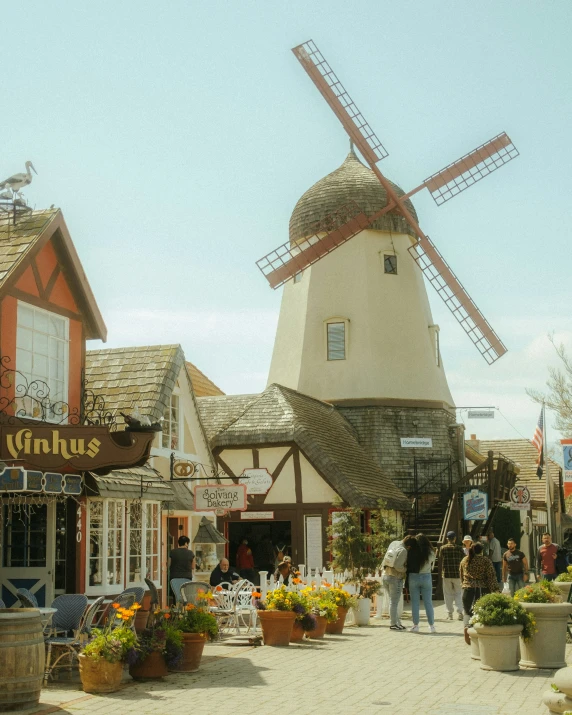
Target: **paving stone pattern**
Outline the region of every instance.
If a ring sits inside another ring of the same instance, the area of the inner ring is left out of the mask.
[[[553,670],[522,670],[512,673],[486,672],[470,656],[470,648],[463,642],[461,622],[444,622],[444,608],[441,604],[437,609],[437,635],[390,631],[386,619],[365,628],[350,627],[340,636],[327,636],[326,640],[280,648],[207,645],[200,671],[194,674],[173,674],[163,680],[149,684],[127,682],[120,692],[104,696],[90,696],[80,691],[53,684],[43,691],[41,705],[34,713],[113,713],[145,715],[176,715],[195,711],[204,712],[221,711],[249,715],[255,712],[288,713],[375,713],[397,715],[542,715],[548,712],[541,703],[542,692],[550,687]],[[422,621],[422,631],[426,629],[426,622]]]

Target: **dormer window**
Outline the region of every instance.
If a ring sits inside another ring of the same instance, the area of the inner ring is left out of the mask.
[[[347,351],[347,325],[349,321],[345,319],[331,319],[326,322],[327,361],[341,360],[345,360]]]
[[[181,450],[180,437],[180,411],[179,396],[176,394],[172,394],[170,400],[170,404],[165,410],[163,417],[162,430],[162,447],[167,449],[176,450]]]
[[[67,411],[68,391],[69,329],[69,319],[56,314],[19,301],[17,313],[16,366],[16,409],[18,414],[48,421],[59,422],[65,420]]]

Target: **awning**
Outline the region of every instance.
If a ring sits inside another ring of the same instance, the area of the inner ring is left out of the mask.
[[[173,500],[169,504],[169,508],[173,510],[194,511],[194,501],[193,494],[184,482],[171,481],[169,484],[174,496]]]
[[[86,474],[86,495],[91,496],[98,496],[110,498],[144,499],[158,501],[173,501],[175,497],[170,483],[166,482],[156,470],[147,466],[118,470],[114,470],[104,476],[97,475],[90,472]]]

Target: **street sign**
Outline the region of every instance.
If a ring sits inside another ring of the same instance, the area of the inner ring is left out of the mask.
[[[432,438],[424,437],[410,437],[408,438],[400,438],[401,447],[414,448],[432,448]]]
[[[194,492],[194,511],[212,511],[217,512],[218,510],[237,511],[243,511],[247,509],[246,498],[246,485],[229,485],[212,484],[208,485],[195,485],[193,490]]]
[[[488,494],[485,492],[477,489],[473,489],[469,492],[466,492],[463,496],[463,517],[465,521],[474,520],[486,521],[488,515]]]
[[[490,410],[468,410],[468,419],[494,419],[494,411]]]
[[[510,492],[510,510],[527,510],[530,508],[531,496],[530,492],[527,486],[523,486],[515,485]]]

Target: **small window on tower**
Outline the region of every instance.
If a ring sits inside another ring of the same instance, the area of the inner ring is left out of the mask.
[[[341,322],[327,323],[327,360],[346,360],[345,337],[345,323]]]
[[[298,283],[301,281],[303,273],[302,270],[294,275],[293,281],[294,283]]]
[[[384,273],[389,274],[397,275],[397,256],[393,254],[385,254],[384,257]]]
[[[435,348],[436,364],[439,368],[440,364],[440,357],[439,336],[439,331],[435,329]]]

